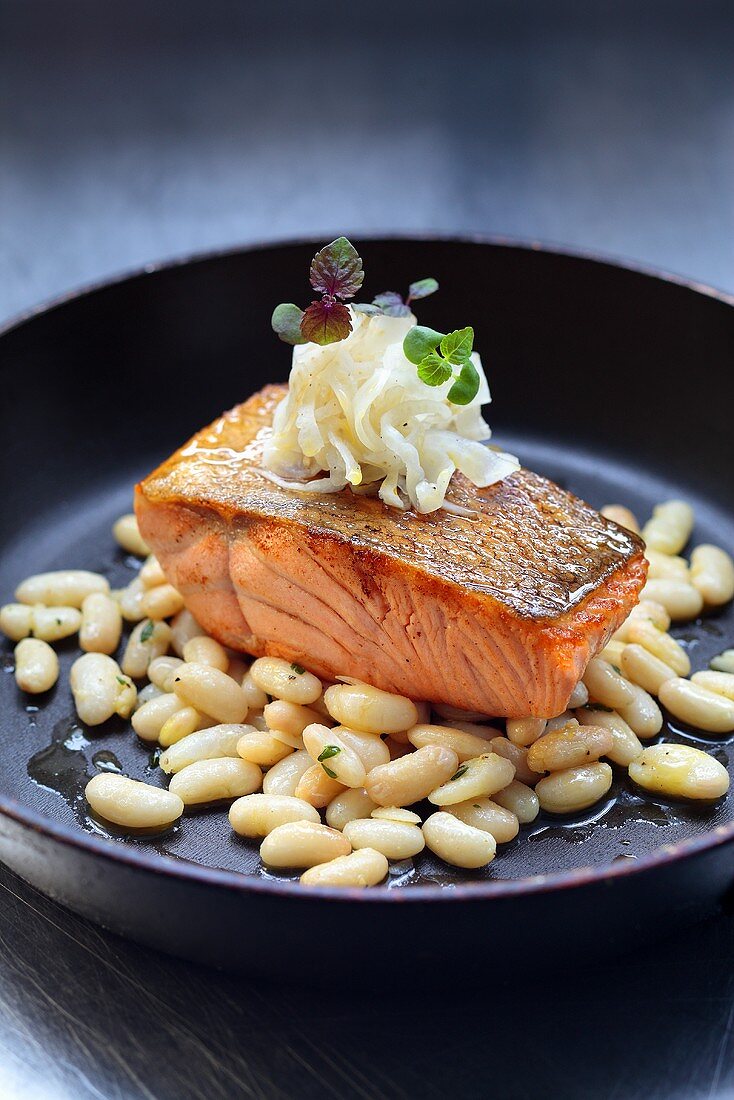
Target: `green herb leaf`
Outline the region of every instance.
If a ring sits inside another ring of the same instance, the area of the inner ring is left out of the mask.
[[[417,372],[420,379],[427,385],[434,387],[438,386],[446,382],[450,378],[452,373],[450,366],[437,352],[433,351],[419,363]]]
[[[403,342],[403,350],[406,357],[411,363],[418,365],[438,347],[445,335],[430,328],[422,326],[415,326],[408,331]]]
[[[409,303],[413,300],[422,299],[434,293],[439,289],[439,285],[436,279],[432,278],[426,278],[415,282],[410,285],[407,301]]]
[[[468,770],[468,765],[464,764],[450,777],[450,781],[454,781],[458,779],[464,775]]]
[[[130,681],[127,679],[120,676],[116,676],[117,682],[126,687],[130,685]]]
[[[391,307],[404,305],[402,296],[398,293],[394,291],[387,291],[377,295],[373,300],[373,305],[377,307],[382,311],[385,311]]]
[[[296,674],[303,675],[306,670],[302,665],[296,663],[292,663],[290,667]]]
[[[441,354],[453,365],[462,365],[467,361],[472,351],[474,335],[473,327],[468,327],[451,332],[442,338],[440,345]]]
[[[310,269],[310,281],[313,289],[325,295],[343,299],[353,297],[362,285],[364,277],[362,260],[354,247],[345,236],[341,236],[320,250],[313,258]]]
[[[272,328],[283,342],[293,345],[305,343],[305,339],[301,332],[301,323],[304,315],[302,310],[292,303],[284,303],[277,306],[273,312],[271,320]]]
[[[317,759],[319,763],[337,756],[341,751],[341,747],[334,745],[326,745]]]
[[[351,308],[356,312],[371,316],[383,314],[383,310],[374,304],[362,303],[354,303]]]
[[[478,372],[471,361],[467,360],[463,365],[458,378],[449,391],[447,396],[449,401],[457,405],[468,405],[474,398],[478,391],[480,383]]]
[[[344,304],[329,296],[325,295],[322,300],[312,302],[305,312],[301,321],[300,331],[305,340],[324,346],[344,339],[352,332],[351,320],[348,308]]]
[[[149,619],[145,626],[143,628],[140,635],[140,641],[144,643],[148,641],[152,637],[154,630],[154,625],[153,621]]]
[[[398,317],[411,315],[411,311],[408,305],[404,303],[402,296],[396,292],[388,291],[376,296],[372,304],[377,306],[384,315]]]
[[[338,778],[335,772],[325,764],[322,762],[322,768],[329,778],[334,779]]]

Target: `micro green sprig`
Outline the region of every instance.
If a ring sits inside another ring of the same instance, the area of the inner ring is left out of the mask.
[[[309,277],[312,288],[322,295],[304,311],[291,302],[278,305],[272,314],[272,327],[281,340],[292,345],[312,342],[325,346],[345,339],[352,331],[351,315],[344,301],[354,297],[364,281],[363,261],[347,237],[341,236],[317,252],[311,263]],[[478,393],[480,378],[471,360],[474,335],[473,329],[468,327],[445,334],[421,325],[410,329],[402,344],[407,359],[418,367],[418,377],[428,386],[437,387],[453,377],[454,381],[448,393],[448,400],[457,405],[468,405]],[[353,309],[364,314],[403,317],[411,315],[411,303],[435,293],[440,288],[436,279],[428,277],[411,284],[405,297],[394,291],[386,291],[376,296],[371,303],[355,303]]]
[[[309,277],[312,288],[322,295],[304,311],[292,303],[281,304],[274,310],[271,321],[273,329],[283,341],[293,345],[310,342],[324,346],[345,339],[352,330],[350,314],[344,301],[352,297],[361,287],[364,277],[362,260],[348,238],[341,236],[323,248],[314,257],[311,263]]]
[[[417,326],[410,329],[403,340],[403,350],[408,360],[417,365],[419,378],[427,385],[434,387],[442,385],[453,377],[454,381],[447,395],[449,401],[457,405],[468,405],[478,393],[480,381],[479,375],[470,357],[473,349],[474,331],[470,326],[445,334],[424,326]]]

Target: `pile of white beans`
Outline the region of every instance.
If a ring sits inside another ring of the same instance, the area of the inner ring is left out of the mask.
[[[664,718],[657,699],[677,718],[701,730],[722,735],[734,731],[734,650],[728,650],[693,677],[686,651],[668,632],[671,622],[692,619],[734,597],[734,561],[715,546],[696,546],[688,562],[681,555],[693,528],[693,510],[681,501],[660,504],[643,530],[651,570],[639,604],[586,671],[563,714],[551,719],[508,719],[501,730],[486,716],[411,700],[347,678],[327,685],[301,666],[270,656],[247,663],[204,633],[140,536],[134,515],[121,516],[113,528],[116,540],[126,551],[146,559],[128,587],[113,592],[104,576],[76,569],[34,576],[19,584],[15,602],[0,609],[0,629],[15,642],[15,675],[19,689],[36,695],[51,690],[59,676],[59,663],[51,643],[77,634],[83,654],[71,665],[70,686],[79,721],[94,727],[116,715],[126,718],[141,741],[160,745],[159,767],[170,778],[167,789],[103,771],[88,782],[86,797],[92,813],[124,830],[161,830],[177,823],[186,808],[229,802],[229,824],[238,835],[260,841],[260,858],[267,867],[300,870],[304,885],[364,887],[382,882],[392,861],[410,859],[426,848],[451,866],[482,868],[541,811],[563,815],[588,809],[606,796],[614,779],[610,763],[625,768],[638,787],[665,797],[715,801],[729,790],[728,772],[714,757],[695,747],[674,743],[642,744],[660,733]],[[639,525],[629,510],[614,504],[602,512],[634,531]],[[118,663],[124,621],[134,624]]]

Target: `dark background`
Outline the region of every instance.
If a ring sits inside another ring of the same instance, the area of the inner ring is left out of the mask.
[[[435,2],[370,6],[341,3],[130,3],[0,0],[0,320],[87,282],[167,257],[258,239],[389,230],[454,230],[536,238],[642,261],[734,291],[734,9],[730,3]],[[33,1100],[116,1098],[444,1097],[449,1096],[676,1098],[734,1096],[734,927],[727,913],[684,933],[606,968],[584,969],[583,959],[567,958],[553,974],[554,948],[540,929],[528,928],[529,976],[465,994],[462,975],[477,945],[458,944],[454,987],[418,998],[393,987],[386,958],[383,996],[352,993],[276,988],[213,973],[125,944],[40,897],[8,872],[0,871],[0,1096]]]

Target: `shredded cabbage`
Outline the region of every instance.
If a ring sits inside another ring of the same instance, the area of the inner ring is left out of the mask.
[[[384,503],[404,510],[409,505],[419,512],[430,513],[442,507],[452,475],[458,469],[477,487],[486,487],[512,474],[520,467],[516,457],[484,446],[492,434],[481,414],[481,406],[492,399],[478,353],[471,356],[480,377],[480,387],[474,400],[466,406],[455,406],[446,399],[453,380],[432,388],[418,378],[416,367],[405,357],[402,346],[405,333],[416,323],[415,318],[364,314],[350,309],[353,331],[345,340],[324,347],[311,343],[294,346],[288,393],[275,412],[272,435],[266,442],[264,455],[265,473],[277,484],[295,491],[332,493],[350,486],[356,491],[377,491]]]

